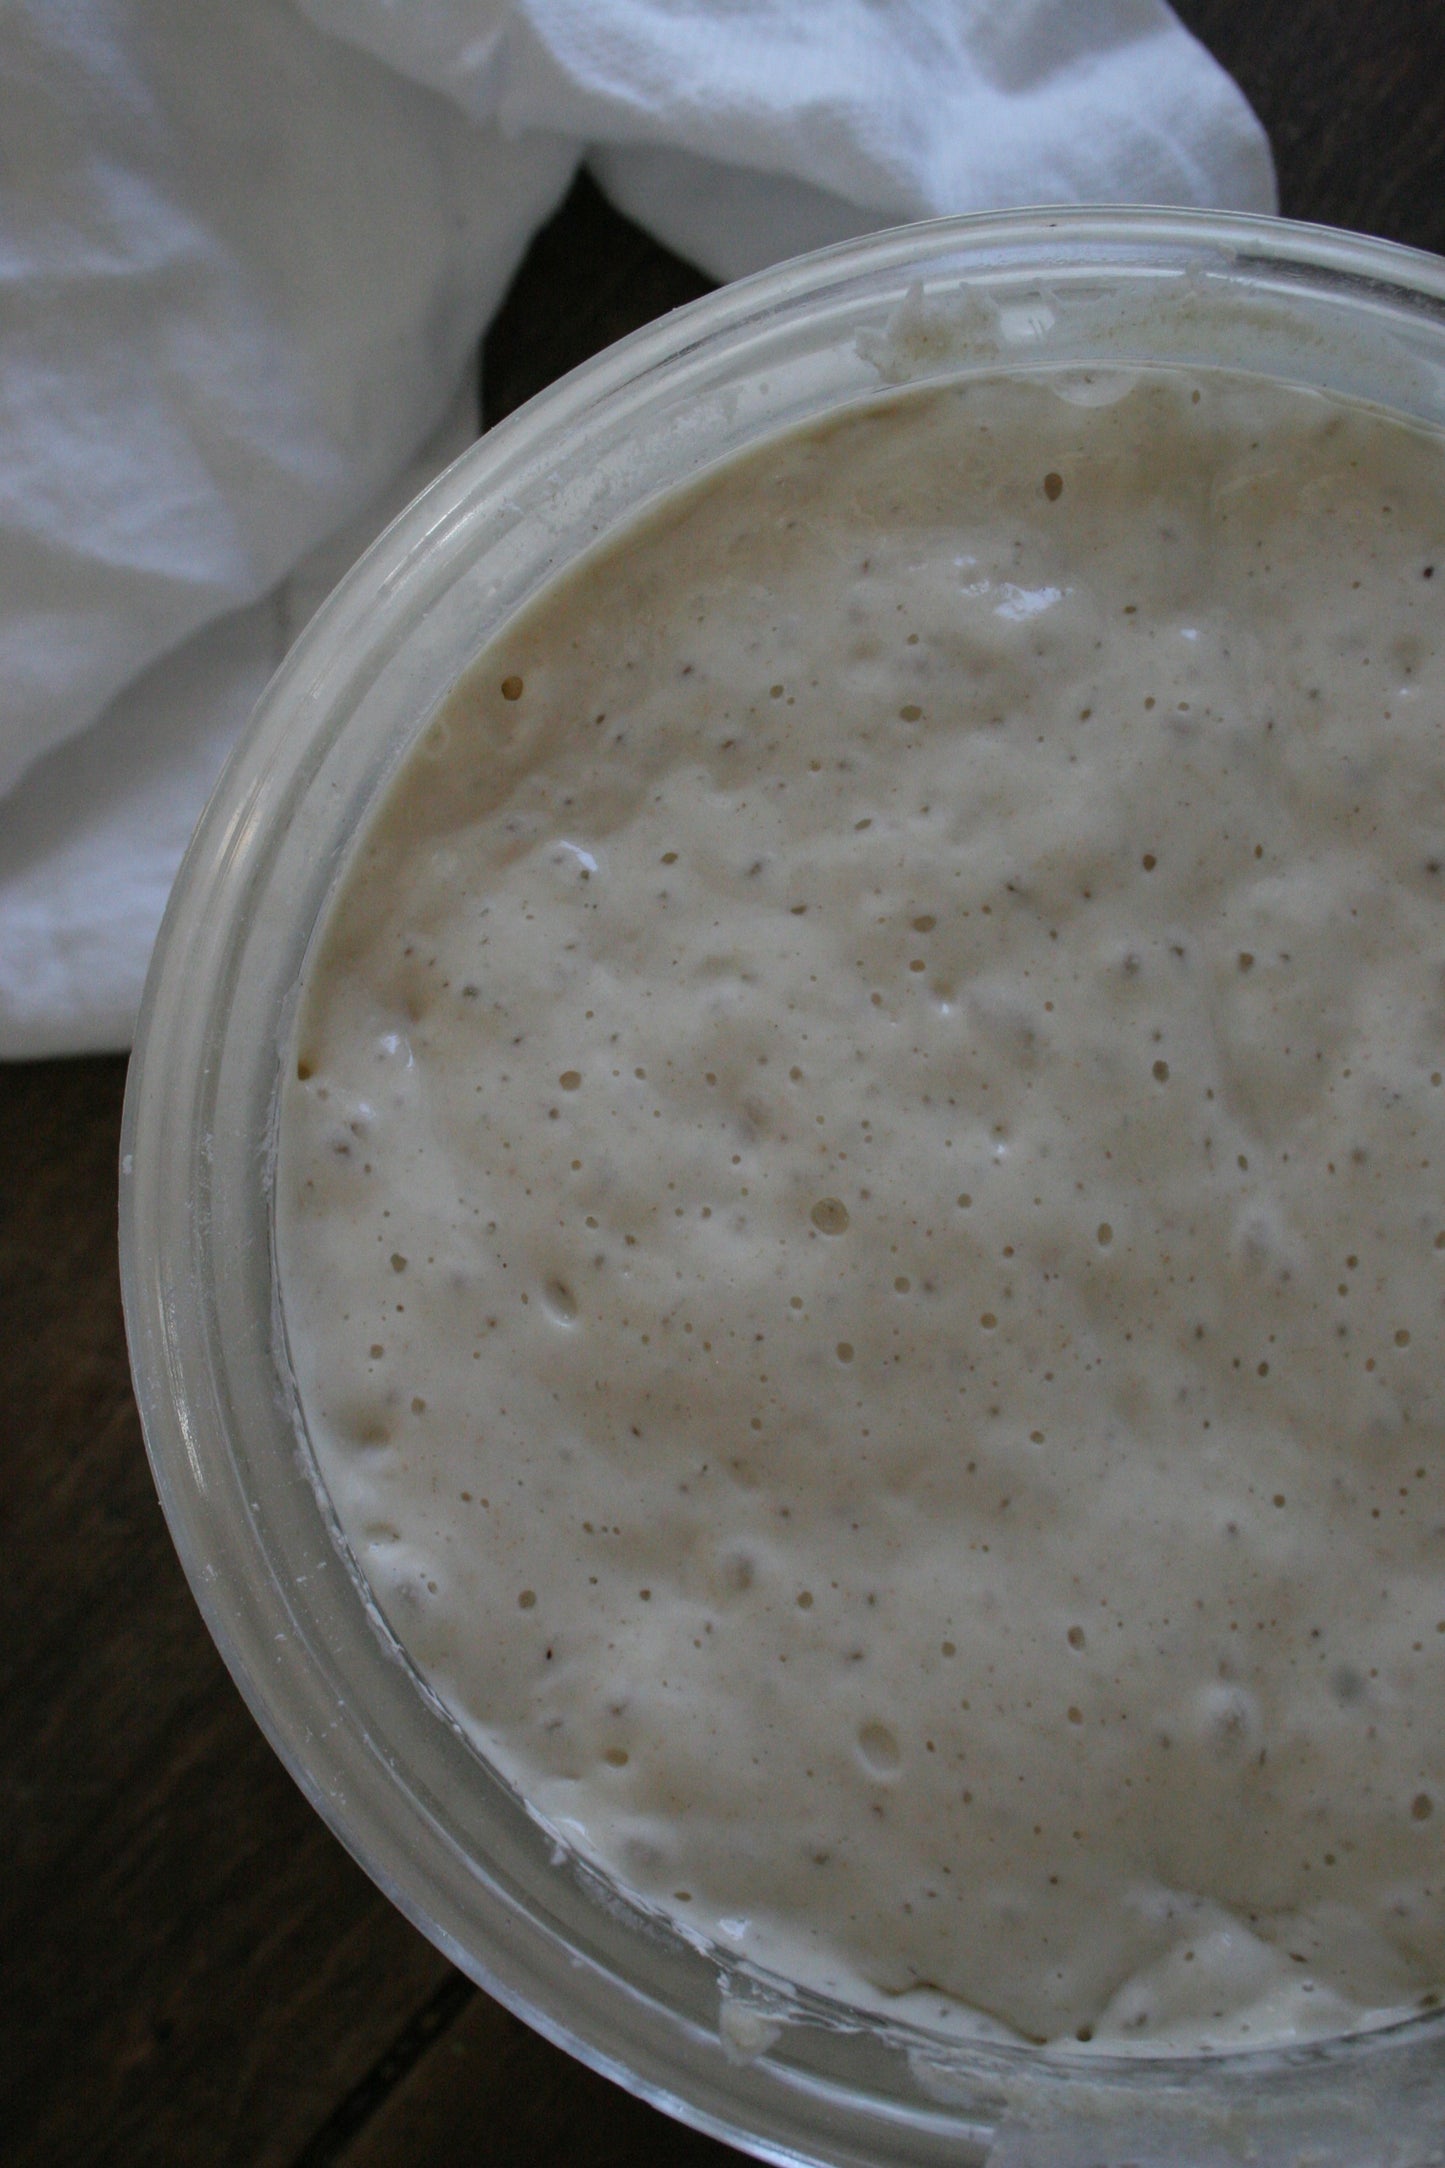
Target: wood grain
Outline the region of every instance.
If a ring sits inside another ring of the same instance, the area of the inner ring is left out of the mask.
[[[1352,0],[1174,0],[1175,11],[1199,40],[1230,70],[1264,122],[1274,150],[1284,216],[1343,227],[1437,252],[1445,251],[1445,13],[1436,0],[1382,0],[1363,6]]]
[[[0,1999],[7,2037],[0,2119],[8,2163],[285,2164],[450,1970],[359,1872],[309,1809],[263,1741],[207,1638],[169,1543],[145,1461],[125,1355],[115,1248],[117,1148],[125,1063],[109,1060],[14,1066],[0,1071],[0,1311],[5,1320],[0,1391],[4,1425],[3,1570],[0,1579],[0,1798],[5,1843],[0,1905]]]
[[[632,2168],[664,2160],[670,2168],[726,2168],[738,2158],[730,2148],[674,2123],[556,2050],[486,1997],[477,1993],[453,2023],[366,2121],[349,2144],[335,2152],[308,2151],[295,2168],[454,2168],[456,2164],[478,2159],[514,2168]]]
[[[580,173],[559,213],[538,233],[482,345],[480,410],[485,428],[493,425],[548,384],[630,332],[711,290],[712,282],[613,211],[585,171]]]

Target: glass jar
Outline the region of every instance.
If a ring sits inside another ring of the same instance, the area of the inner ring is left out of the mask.
[[[660,321],[579,369],[490,432],[412,505],[355,567],[290,652],[225,772],[180,871],[154,957],[132,1061],[122,1149],[122,1272],[135,1383],[156,1482],[184,1566],[212,1634],[265,1733],[318,1811],[386,1893],[461,1969],[551,2039],[662,2108],[773,2161],[1079,2168],[1126,2162],[1184,2168],[1309,2161],[1318,2168],[1438,2163],[1445,2124],[1445,2015],[1427,2015],[1336,2042],[1217,2056],[1128,2057],[949,2039],[830,2002],[696,1946],[565,1852],[462,1735],[400,1649],[351,1560],[311,1458],[285,1353],[274,1266],[271,1193],[277,1095],[302,965],[352,839],[444,695],[490,637],[536,589],[649,500],[772,433],[896,385],[1012,370],[1164,365],[1233,367],[1324,389],[1445,427],[1445,262],[1383,243],[1272,220],[1164,211],[1044,210],[928,223],[850,243],[744,281]]]

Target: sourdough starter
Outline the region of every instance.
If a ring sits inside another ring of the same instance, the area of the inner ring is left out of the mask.
[[[766,446],[671,499],[544,592],[488,649],[425,733],[356,849],[310,961],[279,1129],[278,1247],[288,1339],[319,1467],[359,1566],[401,1642],[465,1728],[565,1841],[686,1927],[825,1989],[975,2013],[1024,2037],[1226,2045],[1349,2027],[1445,1986],[1445,1196],[1445,683],[1436,600],[1445,582],[1445,461],[1438,441],[1377,415],[1243,377],[1001,379],[892,396]]]

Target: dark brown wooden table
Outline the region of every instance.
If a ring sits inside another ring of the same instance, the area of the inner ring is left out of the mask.
[[[0,1425],[4,1548],[0,1587],[0,1860],[0,2151],[13,2164],[196,2164],[198,2168],[448,2168],[461,2161],[599,2168],[654,2159],[687,2167],[734,2158],[581,2070],[473,1989],[380,1896],[304,1803],[255,1729],[205,1633],[173,1555],[149,1480],[127,1372],[115,1259],[116,1154],[125,1062],[117,1058],[0,1067]],[[1179,13],[1242,83],[1272,133],[1286,214],[1358,228],[1445,253],[1445,8],[1426,0],[1179,0]],[[529,254],[483,353],[484,412],[489,423],[612,338],[705,290],[707,282],[615,215],[584,179]]]

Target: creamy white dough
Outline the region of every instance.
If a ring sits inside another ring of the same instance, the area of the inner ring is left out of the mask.
[[[1430,434],[1247,377],[1157,373],[1136,379],[1015,379],[893,396],[767,446],[665,504],[547,591],[491,646],[426,733],[358,848],[311,961],[280,1124],[277,1214],[284,1311],[310,1437],[350,1546],[396,1633],[463,1724],[569,1842],[685,1925],[824,1987],[953,2000],[1027,2037],[1215,2044],[1345,2028],[1445,1989],[1445,1195],[1445,656],[1445,455]]]

